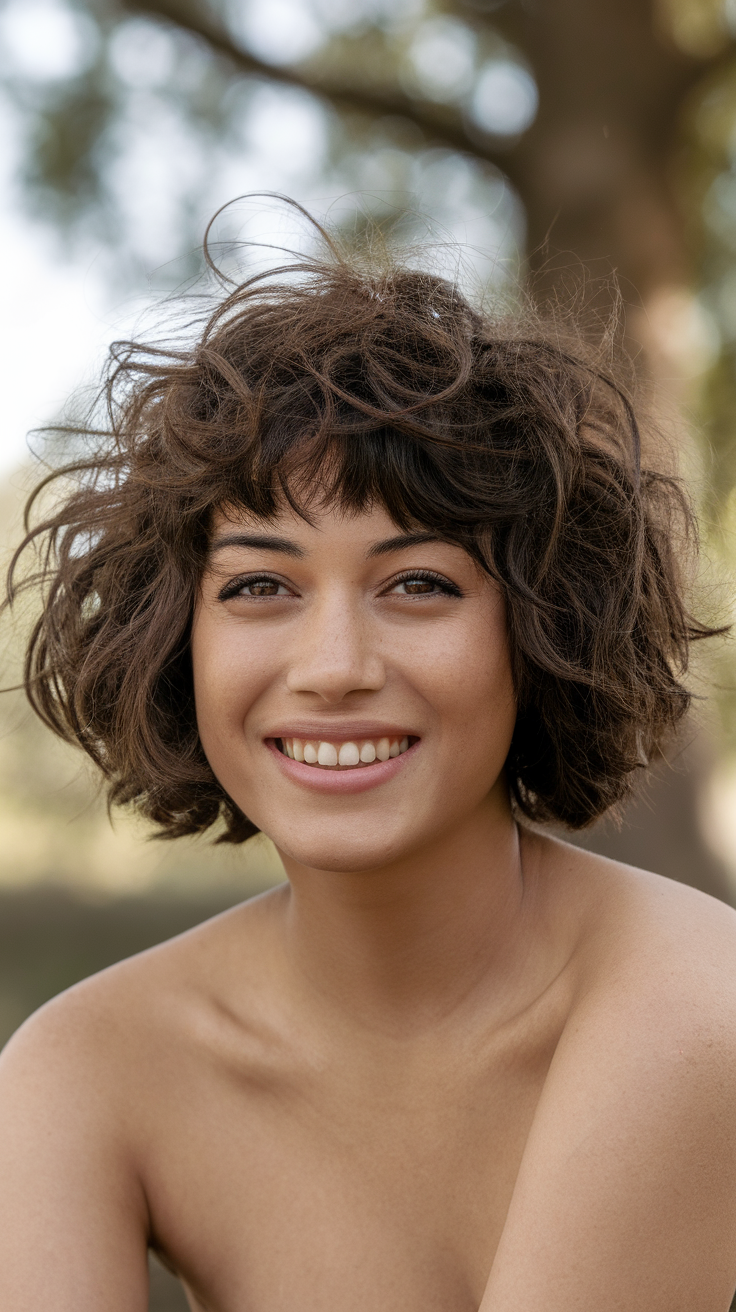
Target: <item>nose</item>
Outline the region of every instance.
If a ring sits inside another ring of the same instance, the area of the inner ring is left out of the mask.
[[[370,620],[357,604],[353,604],[342,594],[336,594],[311,607],[298,629],[295,647],[286,680],[289,692],[315,694],[328,704],[337,704],[352,693],[381,690],[386,680],[385,664],[379,649],[378,637]]]

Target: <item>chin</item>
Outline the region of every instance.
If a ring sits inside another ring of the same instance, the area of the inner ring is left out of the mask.
[[[364,871],[369,872],[387,865],[403,855],[401,843],[382,840],[362,840],[353,834],[325,834],[323,827],[322,832],[313,836],[278,833],[264,829],[281,853],[286,857],[308,868],[333,872],[354,873]],[[405,847],[408,855],[408,843]]]

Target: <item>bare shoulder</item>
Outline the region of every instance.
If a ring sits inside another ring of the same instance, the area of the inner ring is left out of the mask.
[[[43,1006],[23,1024],[0,1055],[0,1098],[14,1084],[44,1086],[56,1104],[66,1096],[73,1101],[79,1089],[92,1083],[106,1094],[101,1103],[109,1108],[111,1117],[119,1117],[121,1099],[134,1092],[135,1071],[161,1064],[166,1053],[172,1061],[183,1056],[188,1046],[194,1049],[204,1034],[227,1021],[228,976],[237,968],[247,1012],[247,997],[261,984],[268,955],[267,938],[280,892],[276,890],[225,912],[160,945],[122,961],[80,982]]]
[[[591,1297],[600,1306],[657,1309],[726,1308],[736,1282],[736,919],[733,910],[692,889],[551,840],[531,838],[529,864],[536,864],[543,922],[569,944],[570,1004],[536,1112],[482,1309],[543,1306],[555,1311],[591,1307]]]
[[[45,1005],[21,1027],[0,1056],[0,1302],[21,1312],[52,1305],[61,1312],[104,1308],[141,1312],[148,1306],[146,1247],[151,1235],[150,1184],[170,1136],[171,1111],[184,1088],[199,1078],[204,1107],[211,1102],[213,1070],[222,1068],[222,1051],[236,1049],[238,1034],[248,1036],[248,1023],[234,1014],[228,981],[236,963],[243,986],[244,1016],[254,1013],[255,981],[263,973],[264,947],[274,908],[274,898],[236,908],[169,942],[89,978]]]
[[[571,1018],[602,1010],[611,1026],[620,1025],[625,1033],[642,1036],[648,1032],[675,1035],[685,1043],[702,1044],[733,1062],[736,1076],[736,911],[719,900],[660,875],[623,865],[556,840],[537,838],[537,857],[545,886],[553,889],[561,917],[566,918],[574,960],[575,989]]]

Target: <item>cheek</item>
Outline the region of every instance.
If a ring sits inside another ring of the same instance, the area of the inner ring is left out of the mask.
[[[206,611],[195,612],[190,643],[193,685],[198,726],[201,738],[205,736],[211,723],[215,723],[219,717],[220,705],[222,701],[223,681],[221,666],[222,646],[217,640],[217,635]]]
[[[499,728],[510,719],[513,725],[516,714],[516,701],[506,627],[495,613],[489,617],[486,611],[474,623],[449,635],[450,639],[431,655],[427,652],[426,670],[427,686],[430,697],[438,707],[444,707],[448,724],[455,724],[464,734],[470,726],[477,734],[482,724],[486,731],[495,723]]]
[[[192,633],[191,650],[194,696],[200,740],[213,769],[217,774],[219,760],[235,743],[241,749],[243,744],[243,723],[250,707],[260,694],[269,676],[252,644],[246,644],[241,635],[215,622],[205,613],[195,618]]]
[[[449,765],[459,787],[479,787],[482,791],[493,784],[503,769],[509,750],[517,717],[517,704],[505,625],[489,625],[487,621],[471,628],[463,635],[458,634],[449,660],[434,669],[430,697],[441,710]]]

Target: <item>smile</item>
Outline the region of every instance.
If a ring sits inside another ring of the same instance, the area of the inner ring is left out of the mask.
[[[390,738],[385,736],[375,739],[360,738],[355,740],[336,742],[312,739],[284,738],[277,740],[281,752],[292,760],[312,766],[330,769],[349,769],[358,768],[398,757],[409,749],[410,740],[407,736]]]

